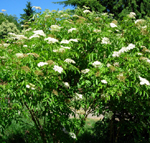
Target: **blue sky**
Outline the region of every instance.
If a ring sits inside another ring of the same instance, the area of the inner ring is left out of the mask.
[[[46,10],[44,9],[49,9],[51,12],[51,10],[55,10],[60,9],[58,10],[63,10],[64,5],[56,4],[51,3],[53,2],[66,1],[64,0],[0,0],[1,1],[0,3],[0,12],[2,12],[1,10],[4,9],[7,11],[3,13],[7,13],[9,15],[15,15],[19,18],[18,19],[20,18],[20,14],[24,14],[25,12],[22,10],[26,8],[27,1],[30,1],[32,6],[40,6],[42,10],[41,10],[42,12]],[[75,8],[72,6],[68,6],[64,8],[66,9],[64,10],[68,9],[72,9],[71,10]]]

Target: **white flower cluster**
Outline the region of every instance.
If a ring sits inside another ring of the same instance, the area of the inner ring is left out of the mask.
[[[82,99],[83,94],[82,96],[82,94],[75,93],[76,97],[76,99]]]
[[[10,44],[2,43],[4,44],[0,44],[0,46],[8,47]]]
[[[117,27],[117,25],[113,23],[110,23],[110,25],[112,28]]]
[[[70,15],[68,14],[64,14],[59,17],[70,17]]]
[[[101,30],[95,29],[92,31],[97,33],[102,31]]]
[[[131,43],[131,45],[130,43],[127,47],[123,47],[117,52],[118,51],[114,51],[112,56],[115,57],[119,57],[121,53],[127,52],[128,51],[136,47],[135,46],[135,45]]]
[[[8,35],[15,36],[11,38],[19,40],[25,39],[29,39],[23,35],[17,35],[14,33],[8,33]]]
[[[44,30],[35,30],[37,31],[33,31],[35,35],[45,36],[44,37],[46,36],[44,32],[42,31]]]
[[[77,63],[73,60],[68,58],[64,60],[65,62],[70,63],[75,63],[73,64]]]
[[[107,84],[107,81],[105,80],[101,80],[102,83]]]
[[[39,10],[41,10],[41,7],[37,6],[35,6],[31,7]]]
[[[82,71],[80,72],[85,74],[89,72],[91,70],[89,69],[84,69],[86,70],[80,70]]]
[[[46,62],[39,62],[38,65],[38,67],[45,66],[43,65],[48,65],[48,63]]]
[[[101,44],[111,44],[109,40],[110,39],[106,37],[105,36],[102,40]]]
[[[64,47],[61,45],[62,48],[61,48],[57,50],[53,50],[53,52],[62,52],[66,50],[67,49],[72,49],[69,47]]]
[[[60,72],[58,73],[62,73],[63,69],[63,68],[56,65],[55,65],[53,69],[54,70]]]
[[[76,39],[71,39],[69,40],[63,40],[59,43],[64,44],[69,44],[70,41],[77,42],[79,41]]]
[[[145,85],[150,85],[150,82],[144,78],[143,78],[139,76],[140,80],[140,84],[142,85],[147,84]]]
[[[53,70],[58,71],[60,74],[63,70],[63,68],[56,65],[55,64]],[[40,62],[37,64],[39,68],[40,67],[41,67],[45,65],[49,65],[48,64],[47,62]]]
[[[130,12],[130,14],[126,16],[128,16],[130,18],[135,18],[136,14],[134,12]]]
[[[135,24],[140,23],[144,23],[146,21],[143,19],[137,19],[135,22]]]
[[[84,10],[83,13],[90,13],[92,12],[88,10]]]
[[[48,37],[49,38],[45,38],[44,41],[48,41],[47,40],[49,41],[47,43],[51,44],[52,43],[58,42],[58,40],[54,38]]]
[[[3,9],[0,11],[4,12],[7,10]]]
[[[66,88],[70,88],[70,86],[68,82],[63,82],[63,83]]]
[[[76,28],[72,28],[68,30],[68,33],[72,32],[74,30],[78,30]]]
[[[51,31],[55,31],[59,32],[61,28],[64,28],[57,25],[51,25]]]
[[[98,61],[96,61],[93,63],[91,64],[95,67],[99,67],[102,66],[102,63]]]
[[[19,58],[23,58],[24,56],[24,54],[22,53],[16,53],[16,56]]]

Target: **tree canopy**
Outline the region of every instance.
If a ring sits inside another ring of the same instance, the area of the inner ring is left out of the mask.
[[[22,9],[26,12],[23,14],[19,14],[22,16],[20,18],[23,20],[19,23],[23,24],[29,20],[29,19],[33,17],[33,14],[36,12],[32,9],[31,2],[27,2],[26,7],[25,9]]]
[[[136,18],[140,19],[146,16],[150,16],[150,8],[149,10],[150,4],[150,0],[79,0],[81,1],[73,0],[65,0],[67,1],[55,2],[52,3],[56,4],[64,4],[65,7],[69,5],[71,5],[75,7],[75,8],[77,7],[82,8],[84,5],[90,8],[89,10],[93,10],[97,12],[106,12],[114,14],[114,18],[116,19],[120,19],[124,16],[132,12],[136,13]]]

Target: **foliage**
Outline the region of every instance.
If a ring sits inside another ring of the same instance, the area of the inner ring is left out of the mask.
[[[14,23],[19,31],[20,29],[21,31],[21,26],[18,22],[17,19],[18,19],[15,15],[11,16],[13,15],[4,14],[6,13],[1,13],[0,16],[0,26],[2,23],[3,22],[7,20],[9,23]]]
[[[144,18],[146,16],[150,16],[150,9],[149,11],[150,4],[149,0],[131,0],[127,1],[119,0],[120,1],[116,0],[79,0],[81,1],[73,0],[67,0],[65,1],[58,2],[54,2],[52,3],[59,4],[64,4],[66,6],[71,5],[77,8],[76,6],[80,7],[81,9],[84,6],[89,7],[89,10],[99,12],[104,12],[113,13],[115,19],[121,19],[130,12],[135,12],[137,15],[137,19]]]
[[[2,23],[0,26],[0,39],[1,39],[5,38],[8,34],[9,32],[19,34],[20,32],[17,28],[15,24],[14,23],[10,23],[8,22],[10,21],[6,20],[3,22]]]
[[[89,114],[96,115],[104,114],[104,118],[99,126],[99,131],[104,130],[104,132],[95,131],[97,136],[105,136],[104,140],[108,140],[108,134],[110,143],[119,142],[124,138],[128,139],[132,138],[133,142],[140,142],[149,141],[150,130],[149,113],[150,100],[149,96],[150,86],[150,79],[149,75],[150,69],[149,60],[149,54],[150,49],[149,45],[150,39],[149,35],[150,27],[149,23],[150,21],[149,16],[142,20],[135,20],[131,17],[125,16],[123,21],[112,20],[112,14],[91,12],[84,8],[78,8],[74,11],[74,15],[71,17],[71,11],[47,11],[42,14],[40,13],[35,19],[30,28],[20,35],[15,35],[19,41],[14,41],[6,49],[4,43],[1,45],[0,60],[0,74],[1,86],[0,84],[1,102],[4,106],[0,106],[0,111],[1,115],[5,120],[0,120],[0,125],[3,124],[3,130],[5,129],[7,121],[7,117],[11,115],[15,120],[20,122],[19,118],[23,115],[32,120],[40,138],[45,143],[53,140],[54,143],[59,142],[78,142],[80,137],[80,133],[84,133],[84,128],[85,122]],[[138,135],[138,141],[135,139]],[[7,101],[9,96],[9,104]],[[71,114],[74,118],[70,118]],[[9,112],[11,108],[11,114]],[[81,15],[76,14],[81,13]]]

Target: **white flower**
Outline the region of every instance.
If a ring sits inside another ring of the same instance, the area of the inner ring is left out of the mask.
[[[30,88],[30,86],[28,85],[26,85],[26,88]]]
[[[116,66],[119,66],[119,62],[116,62],[112,65]]]
[[[38,67],[45,66],[43,65],[48,65],[48,63],[46,62],[39,62],[38,65]]]
[[[114,51],[112,56],[115,57],[119,57],[120,55],[120,53],[116,51]]]
[[[74,30],[78,30],[76,28],[72,28],[68,30],[68,33],[72,32]]]
[[[107,84],[107,81],[105,80],[101,80],[102,83]]]
[[[18,114],[19,116],[21,112],[18,110]]]
[[[48,40],[49,45],[51,43],[59,42],[58,41],[58,40],[54,38],[48,37],[49,38],[45,38],[44,41]]]
[[[135,18],[136,14],[134,12],[130,12],[129,16],[128,14],[127,16],[131,18]]]
[[[88,10],[84,10],[83,13],[90,13],[92,12]]]
[[[16,36],[16,34],[14,33],[9,32],[8,35]]]
[[[70,41],[77,42],[79,41],[76,39],[71,39],[70,38],[69,43]]]
[[[61,43],[68,44],[69,44],[70,41],[66,40],[63,40],[59,43],[63,44]]]
[[[45,37],[46,36],[44,32],[42,31],[44,30],[37,30],[32,32],[34,32],[34,34],[44,36]]]
[[[128,50],[135,48],[135,45],[131,43],[131,44],[128,45],[127,49],[130,49]]]
[[[45,19],[46,18],[52,17],[49,15],[45,15]]]
[[[61,10],[59,11],[57,12],[59,13],[63,13],[63,11]]]
[[[71,87],[70,86],[68,82],[63,82],[65,87],[67,88]]]
[[[64,14],[59,17],[70,17],[70,15],[66,14]]]
[[[94,32],[98,33],[96,32],[101,32],[101,30],[99,30],[96,29],[92,31]]]
[[[0,11],[4,12],[7,10],[3,9]]]
[[[27,47],[27,45],[23,45],[23,47]]]
[[[122,53],[127,52],[129,50],[125,47],[123,47],[117,52]]]
[[[76,95],[77,96],[79,97],[75,99],[82,99],[82,94],[75,93]]]
[[[98,61],[96,61],[93,63],[91,64],[95,67],[98,67],[102,65],[102,63]]]
[[[59,72],[60,74],[63,70],[63,68],[56,65],[55,65],[53,69],[54,70]]]
[[[141,53],[136,53],[139,55],[144,55]]]
[[[57,25],[51,25],[51,31],[58,31],[59,32],[62,27],[60,27]]]
[[[135,24],[139,23],[140,22],[141,23],[146,21],[143,19],[137,19],[135,22]]]
[[[97,40],[99,43],[100,39],[100,38],[98,38]]]
[[[89,72],[91,70],[88,69],[84,69],[86,70],[80,70],[82,71],[80,72],[85,74]]]
[[[117,25],[113,23],[110,23],[110,25],[112,28],[117,27]]]
[[[15,38],[19,40],[25,39],[29,39],[23,35],[15,35],[16,37]]]
[[[3,43],[5,44],[0,44],[0,46],[4,45],[2,46],[7,47],[11,44],[9,44]]]
[[[73,138],[76,139],[76,135],[74,133],[70,132],[69,131],[69,135]]]
[[[102,40],[101,44],[111,44],[108,38],[106,37],[105,36]]]
[[[136,13],[132,12],[130,12],[130,14],[136,16]]]
[[[65,47],[61,45],[61,47],[67,49],[72,49],[69,47]]]
[[[139,76],[140,80],[140,84],[142,85],[147,84],[145,85],[150,85],[149,81],[144,78],[143,78]]]
[[[16,53],[16,56],[19,58],[23,58],[24,56],[24,54],[22,53]]]
[[[102,15],[106,16],[107,14],[108,13],[103,13],[100,15]]]
[[[73,60],[68,58],[64,60],[66,61],[64,62],[71,63],[75,63],[73,64],[77,63]]]
[[[31,39],[35,37],[39,37],[38,38],[41,36],[35,34],[30,37],[28,38]]]
[[[140,28],[145,29],[147,28],[147,25],[144,26]]]
[[[110,67],[112,65],[108,63],[107,66],[108,67]]]
[[[41,10],[41,7],[37,6],[35,6],[31,7],[39,10]]]

